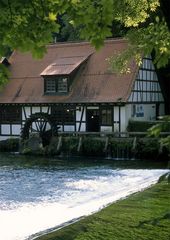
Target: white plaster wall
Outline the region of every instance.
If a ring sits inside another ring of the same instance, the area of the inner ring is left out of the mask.
[[[135,92],[131,92],[131,94],[128,100],[129,102],[136,101],[137,101],[137,93]]]
[[[50,115],[51,111],[51,108],[44,106],[42,108],[42,112],[47,113],[47,111]],[[49,108],[49,113],[48,111]]]
[[[119,121],[119,107],[115,106],[114,109],[114,121]]]
[[[114,132],[119,132],[119,124],[118,123],[114,123]]]
[[[131,101],[136,102],[157,102],[164,101],[162,93],[158,93],[158,91],[162,91],[161,90],[156,72],[154,71],[147,71],[143,69],[139,69],[138,76],[137,74],[137,79],[141,80],[145,80],[143,81],[137,81],[136,79],[133,89],[134,91],[137,90],[139,91],[140,89],[144,91],[150,91],[153,93],[147,92],[140,92],[142,93],[132,92],[131,94],[128,101],[131,102]],[[148,59],[143,59],[142,67],[145,68],[154,70],[154,66],[153,65],[152,60]],[[147,66],[146,64],[147,62]]]
[[[24,112],[25,109],[26,116],[28,118],[31,114],[30,107],[24,107],[24,110],[23,109],[22,107],[22,120],[26,120]]]
[[[40,112],[40,107],[36,106],[34,107],[32,107],[32,114]]]
[[[162,93],[155,92],[149,93],[151,92],[141,92],[143,93],[132,92],[128,100],[128,102],[133,102],[131,101],[136,102],[157,102],[164,101]],[[159,90],[154,90],[156,91],[160,90],[158,89],[160,88],[158,84],[155,88]],[[151,85],[150,89],[152,89],[153,90]],[[149,86],[148,85],[148,89],[149,91]]]
[[[101,132],[112,132],[112,127],[110,126],[101,126],[100,129]]]
[[[80,107],[76,108],[76,121],[80,121],[83,109],[83,107]],[[86,109],[85,107],[82,120],[85,121],[86,115]]]
[[[86,131],[86,123],[82,123],[80,129],[81,133],[82,132]],[[77,124],[76,122],[76,131],[80,130],[79,129],[79,123],[80,125],[79,121]]]
[[[165,105],[164,104],[160,104],[159,109],[159,115],[161,116],[165,114]]]
[[[137,105],[142,105],[143,107],[144,112],[144,116],[142,117],[137,117],[132,116],[132,110],[133,104],[130,104],[126,105],[126,111],[125,109],[126,115],[126,119],[125,126],[127,127],[129,119],[131,119],[139,121],[144,121],[155,120],[156,118],[156,104],[134,104]],[[164,106],[164,104],[160,104],[159,111],[159,116],[164,115],[165,111]]]
[[[132,112],[132,104],[129,104],[125,106],[125,129],[126,131],[129,121],[130,118],[131,120]]]
[[[25,117],[24,111],[25,109],[26,117],[27,118],[29,118],[31,114],[31,107],[30,106],[22,108],[22,120],[26,120]],[[40,107],[32,107],[32,114],[40,112]],[[42,108],[42,112],[47,113],[48,109],[48,107],[44,106]],[[49,115],[51,112],[51,107],[49,110]]]
[[[12,134],[15,135],[20,135],[21,131],[21,125],[19,124],[14,124],[16,125],[12,125]]]
[[[72,132],[75,131],[75,126],[71,125],[65,125],[64,127],[64,131]]]
[[[144,121],[155,120],[156,118],[156,104],[135,104],[137,107],[137,105],[141,105],[143,106],[144,116],[142,117],[131,116],[131,119],[139,121]]]
[[[120,108],[121,110],[121,115],[120,113],[121,118],[120,116],[121,124],[121,130],[119,131],[124,132],[126,131],[126,126],[127,128],[126,124],[127,120],[126,122],[126,110],[125,106]]]
[[[76,121],[78,121],[76,124],[76,131],[80,130],[79,129],[80,123],[79,121],[81,120],[81,116],[83,111],[83,107],[77,107],[76,110]],[[86,131],[86,123],[81,123],[80,131],[82,132]],[[86,108],[84,108],[84,113],[83,114],[82,121],[85,121],[86,119]]]
[[[163,102],[164,100],[163,96],[160,92],[159,94],[159,100]]]
[[[119,132],[119,107],[115,106],[114,109],[114,132]]]
[[[25,109],[26,117],[29,118],[31,114],[31,107],[30,106],[22,108],[22,120],[26,120],[25,117],[24,111]],[[33,107],[32,110],[32,114],[39,112],[40,112],[40,107]],[[46,106],[42,107],[42,112],[47,113],[48,109],[48,107],[44,107]],[[50,108],[49,115],[51,113],[51,109]]]
[[[144,105],[144,120],[155,120],[156,118],[156,105],[154,104],[146,104],[148,105]]]
[[[10,125],[8,124],[1,124],[1,134],[4,135],[9,135],[10,133]]]

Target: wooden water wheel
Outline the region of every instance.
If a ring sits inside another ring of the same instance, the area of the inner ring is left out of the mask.
[[[58,129],[56,122],[55,122],[49,114],[40,112],[41,113],[36,113],[31,115],[26,121],[22,129],[21,134],[21,139],[24,140],[28,139],[31,133],[34,133],[39,135],[39,137],[41,137],[43,145],[44,146],[48,145],[50,141],[51,137],[57,135]]]

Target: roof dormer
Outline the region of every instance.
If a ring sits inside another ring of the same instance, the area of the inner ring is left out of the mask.
[[[44,93],[48,95],[62,94],[66,94],[69,92],[70,88],[71,85],[76,72],[83,63],[87,60],[90,55],[91,54],[85,54],[87,55],[75,56],[64,56],[59,58],[54,62],[45,68],[43,72],[40,74],[44,79]]]

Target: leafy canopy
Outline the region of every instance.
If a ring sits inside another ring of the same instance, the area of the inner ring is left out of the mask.
[[[129,41],[129,49],[115,59],[111,59],[112,67],[118,70],[128,71],[128,61],[133,55],[140,64],[142,54],[150,54],[154,49],[155,55],[155,61],[158,67],[167,65],[170,54],[170,34],[166,23],[161,13],[160,4],[159,0],[122,0],[120,1],[114,0],[44,0],[0,0],[0,57],[5,55],[7,46],[12,49],[17,49],[24,52],[30,51],[34,57],[41,58],[46,50],[45,45],[52,41],[52,33],[59,33],[61,24],[57,17],[66,13],[73,27],[78,28],[80,33],[80,37],[91,42],[97,49],[101,47],[105,39],[112,36],[114,29],[112,29],[112,24],[115,20],[129,29],[126,37]],[[2,66],[0,69],[1,83],[3,81]]]

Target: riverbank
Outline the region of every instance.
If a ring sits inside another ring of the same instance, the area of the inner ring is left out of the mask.
[[[111,159],[134,160],[134,159],[159,161],[160,158],[163,161],[168,161],[170,152],[168,143],[162,144],[163,138],[152,138],[147,136],[147,132],[142,132],[110,133],[89,133],[85,132],[73,133],[69,132],[65,133],[63,132],[58,134],[58,136],[52,137],[48,145],[42,145],[42,140],[38,134],[32,134],[29,139],[22,141],[18,138],[11,138],[4,140],[0,141],[0,152],[18,152],[24,155],[28,155],[46,157],[56,156],[59,157],[95,157]]]
[[[35,240],[115,240],[134,240],[138,239],[145,240],[151,239],[164,240],[170,239],[170,205],[169,207],[170,199],[170,186],[166,181],[157,184],[142,192],[137,193],[132,195],[126,199],[117,202],[112,204],[99,212],[85,218],[75,223],[53,232],[39,237]]]

